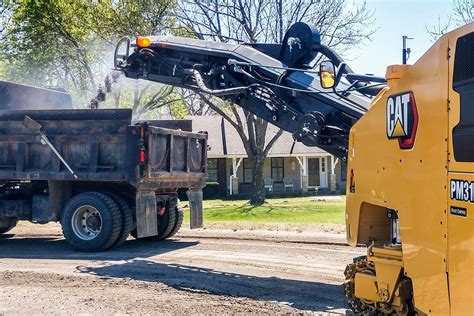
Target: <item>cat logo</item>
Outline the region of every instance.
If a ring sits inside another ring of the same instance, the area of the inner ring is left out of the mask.
[[[386,123],[387,137],[390,139],[398,139],[400,148],[403,149],[409,149],[413,148],[418,124],[418,114],[414,94],[410,91],[405,93],[399,94],[388,97],[386,105]]]

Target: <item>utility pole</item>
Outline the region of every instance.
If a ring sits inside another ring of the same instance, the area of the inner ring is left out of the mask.
[[[278,17],[279,21],[278,21],[279,35],[279,42],[283,42],[283,4],[283,0],[279,0],[278,3]]]
[[[407,64],[407,61],[411,52],[411,49],[409,48],[407,48],[407,40],[411,40],[414,38],[411,38],[405,35],[402,36],[403,43],[402,60],[403,64]]]

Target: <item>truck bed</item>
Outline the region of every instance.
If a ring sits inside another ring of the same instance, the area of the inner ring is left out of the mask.
[[[0,180],[62,180],[127,182],[138,188],[191,187],[201,187],[205,185],[207,135],[151,126],[148,122],[142,122],[132,125],[132,111],[127,109],[104,109],[102,110],[43,110],[39,111],[25,110],[0,111]],[[40,134],[35,130],[24,126],[24,122],[26,115],[41,124],[43,132],[77,175],[76,180],[66,167],[48,146],[42,144]],[[142,148],[146,154],[145,161],[140,161]]]

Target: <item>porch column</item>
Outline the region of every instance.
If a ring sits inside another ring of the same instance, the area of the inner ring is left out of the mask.
[[[239,182],[237,174],[238,169],[243,159],[241,158],[240,157],[238,161],[236,157],[233,157],[232,160],[232,166],[233,166],[232,170],[232,174],[230,177],[230,195],[238,194],[239,192]]]
[[[339,160],[338,158],[336,159],[335,160],[333,155],[330,156],[331,160],[331,171],[330,182],[330,186],[331,192],[335,193],[337,189],[337,179],[335,171],[335,168]]]
[[[296,157],[300,165],[301,175],[300,179],[301,187],[302,192],[307,192],[308,190],[308,180],[307,163],[307,159],[303,156],[301,157]]]

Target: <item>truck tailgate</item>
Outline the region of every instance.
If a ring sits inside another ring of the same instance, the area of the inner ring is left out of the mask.
[[[201,179],[205,178],[207,171],[207,134],[186,132],[182,131],[150,126],[148,130],[148,156],[147,177],[151,179],[157,178],[184,177],[188,179]]]

